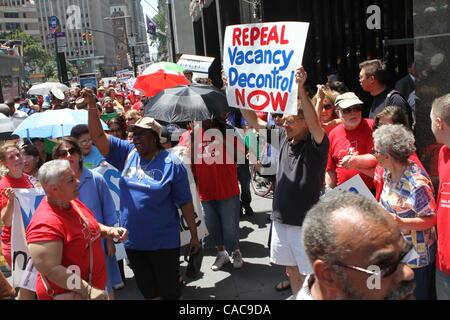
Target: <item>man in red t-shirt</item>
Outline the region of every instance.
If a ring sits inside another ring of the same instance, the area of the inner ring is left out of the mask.
[[[431,127],[437,143],[443,144],[439,154],[439,161],[438,168],[440,181],[439,185],[437,205],[437,220],[438,242],[438,248],[436,260],[437,271],[436,272],[436,291],[438,300],[450,300],[450,93],[435,100],[432,105],[432,109],[430,117],[432,122]]]
[[[349,156],[357,154],[370,154],[373,148],[372,129],[373,125],[373,121],[369,119],[362,119],[362,113],[363,103],[353,92],[347,92],[337,97],[335,102],[337,114],[343,123],[334,128],[329,135],[330,145],[329,155],[325,179],[326,187],[332,188],[343,183],[360,173],[357,169],[350,169],[351,165],[348,162]],[[371,177],[361,174],[361,177],[369,189],[374,190],[373,181]],[[377,162],[374,157],[372,166],[375,167]]]

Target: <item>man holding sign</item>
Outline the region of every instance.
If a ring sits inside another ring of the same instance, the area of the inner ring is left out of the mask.
[[[296,79],[298,83],[298,95],[301,107],[294,115],[284,115],[284,121],[283,128],[280,132],[280,155],[274,196],[272,218],[273,222],[271,248],[271,261],[276,264],[286,266],[293,294],[299,292],[303,279],[302,274],[307,274],[312,271],[302,243],[302,226],[306,213],[319,199],[320,193],[323,188],[325,171],[328,155],[329,141],[304,87],[308,75],[302,67],[296,71]],[[250,125],[257,129],[267,129],[267,123],[257,118],[256,112],[248,110],[241,110],[242,114],[246,118]]]

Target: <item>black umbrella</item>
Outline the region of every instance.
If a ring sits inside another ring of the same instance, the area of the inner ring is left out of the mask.
[[[149,101],[145,107],[145,115],[160,121],[171,123],[193,121],[199,121],[211,119],[220,114],[230,112],[231,110],[228,105],[227,99],[224,93],[220,90],[212,86],[194,84],[187,86],[182,86],[166,89],[158,94]]]

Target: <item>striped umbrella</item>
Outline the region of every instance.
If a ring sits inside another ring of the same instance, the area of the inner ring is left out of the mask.
[[[139,76],[138,76],[133,88],[142,91],[144,95],[148,97],[152,97],[163,90],[169,88],[175,87],[181,85],[187,85],[190,83],[183,74],[184,68],[176,64],[168,62],[160,62],[151,65]]]

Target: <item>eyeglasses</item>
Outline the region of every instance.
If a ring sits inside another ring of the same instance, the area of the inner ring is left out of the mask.
[[[324,111],[325,110],[329,110],[335,107],[334,106],[333,104],[326,104],[324,105],[323,106]]]
[[[285,119],[283,120],[283,124],[290,125],[288,126],[295,124],[297,120],[304,120],[304,118],[299,116],[298,116],[295,118]]]
[[[406,242],[405,248],[400,255],[397,262],[390,264],[380,269],[379,273],[375,271],[363,268],[345,264],[340,262],[335,262],[334,265],[362,272],[367,274],[374,275],[378,275],[382,278],[388,277],[394,273],[398,268],[400,264],[406,264],[410,261],[419,257],[419,256],[412,243]],[[383,265],[380,262],[379,265]]]
[[[372,155],[383,154],[381,152],[375,149],[372,149],[371,153]]]
[[[62,158],[68,156],[73,155],[78,153],[76,149],[76,148],[73,147],[69,149],[61,149],[57,151],[56,156],[58,158]]]
[[[343,114],[349,114],[353,112],[361,112],[362,110],[362,106],[360,105],[356,105],[358,106],[353,106],[348,108],[340,109]]]
[[[283,114],[274,113],[270,115],[273,116],[271,117],[275,119],[276,118],[282,118],[283,116]]]

